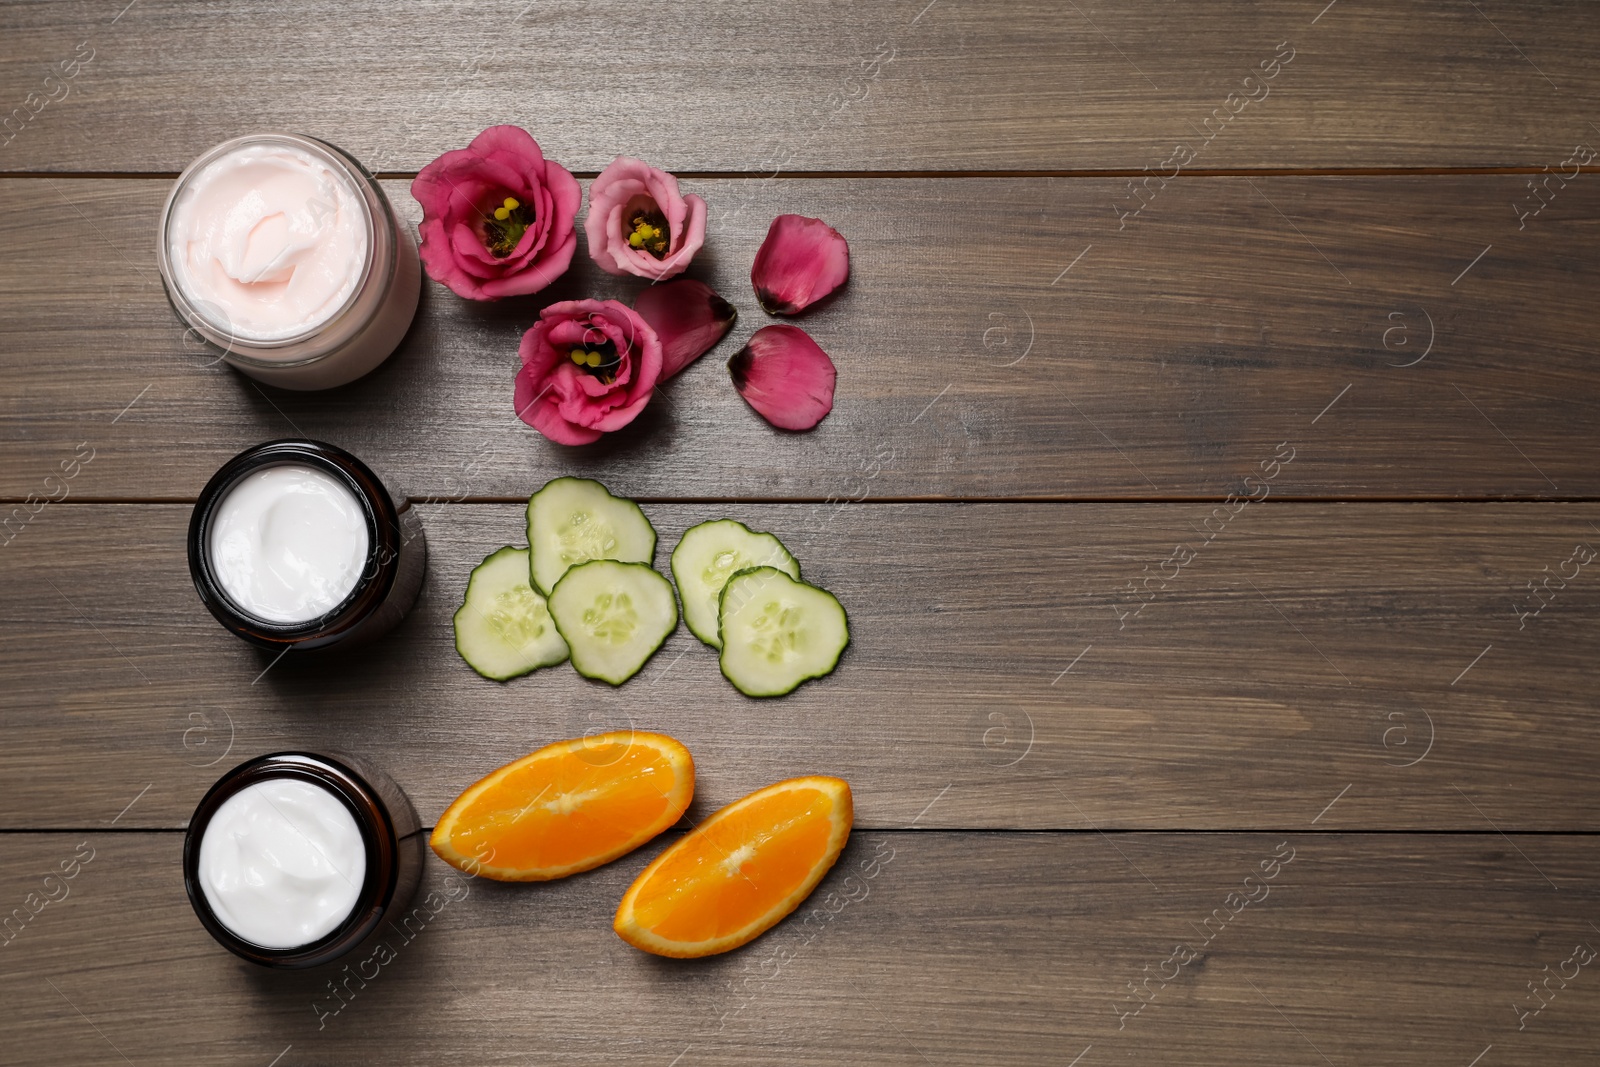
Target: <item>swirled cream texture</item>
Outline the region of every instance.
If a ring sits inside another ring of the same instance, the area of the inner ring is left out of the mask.
[[[189,179],[171,211],[167,234],[174,279],[188,299],[223,331],[243,340],[270,343],[300,336],[326,323],[343,308],[362,283],[370,251],[365,203],[348,176],[310,152],[291,144],[247,144],[209,163]]]
[[[292,777],[261,781],[243,788],[220,806],[205,827],[200,843],[199,878],[205,899],[216,918],[236,936],[267,949],[289,949],[311,944],[334,931],[352,914],[366,875],[366,847],[355,817],[335,794],[319,785]]]
[[[338,606],[359,582],[371,542],[365,510],[353,492],[330,474],[308,465],[284,464],[255,471],[236,483],[219,502],[210,523],[209,548],[211,570],[221,588],[237,607],[260,619],[277,623],[303,623],[319,618]]]

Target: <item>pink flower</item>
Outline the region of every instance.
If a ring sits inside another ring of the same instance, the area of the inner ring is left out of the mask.
[[[537,142],[522,128],[503,124],[483,131],[466,149],[447,152],[424,168],[413,182],[411,192],[423,209],[420,256],[429,276],[467,299],[487,300],[532,293],[544,288],[568,269],[576,245],[575,222],[582,191],[573,176],[561,166],[545,159]]]
[[[650,400],[662,368],[662,346],[654,330],[636,313],[617,301],[578,300],[557,303],[544,308],[537,323],[524,334],[519,351],[523,364],[515,382],[515,404],[518,415],[550,440],[567,445],[587,444],[630,423]]]
[[[732,326],[737,316],[736,309],[708,286],[698,280],[682,278],[667,283],[649,286],[635,300],[635,310],[657,333],[663,348],[663,366],[660,379],[665,382],[717,344]]]
[[[844,283],[849,274],[849,254],[847,242],[838,232],[819,219],[787,214],[775,218],[753,264],[751,278],[758,299],[764,309],[773,314],[794,315],[826,297]]]
[[[619,156],[595,179],[590,188],[585,228],[590,256],[604,270],[615,275],[631,274],[657,280],[673,277],[683,271],[704,242],[706,206],[701,197],[680,195],[676,178],[637,159]]]
[[[776,324],[758,330],[743,349],[730,359],[728,365],[735,387],[748,404],[774,426],[793,431],[810,430],[831,411],[837,371],[830,358],[805,331],[792,325]]]

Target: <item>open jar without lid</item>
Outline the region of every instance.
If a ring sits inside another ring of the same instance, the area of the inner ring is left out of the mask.
[[[189,571],[203,604],[224,627],[248,642],[278,652],[359,646],[395,626],[417,599],[426,565],[426,540],[416,508],[390,492],[366,464],[342,449],[314,440],[290,439],[264,443],[243,451],[222,466],[203,489],[193,511],[187,538]]]
[[[349,755],[285,751],[252,759],[225,774],[204,796],[189,823],[183,851],[184,885],[201,925],[226,949],[251,962],[274,968],[307,968],[330,962],[367,941],[388,915],[404,912],[414,895],[421,876],[423,843],[420,821],[405,794],[389,777]],[[253,820],[248,806],[264,789],[309,801],[298,809],[266,800]],[[320,871],[337,892],[317,898],[306,893]],[[304,941],[291,935],[298,929],[311,929],[315,935]],[[351,829],[341,837],[339,823]]]
[[[393,352],[409,328],[419,300],[421,271],[414,235],[397,218],[381,187],[352,157],[326,142],[295,134],[265,133],[235,138],[214,147],[190,164],[176,181],[161,214],[158,267],[177,317],[219,358],[251,377],[288,389],[311,390],[343,385],[373,370]]]

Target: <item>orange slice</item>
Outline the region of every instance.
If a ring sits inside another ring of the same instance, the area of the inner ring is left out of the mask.
[[[635,947],[662,956],[689,958],[725,952],[751,941],[793,912],[834,864],[848,837],[854,816],[849,784],[834,777],[812,776],[781,781],[749,795],[718,811],[663,853],[640,874],[621,900],[613,925],[619,936]]]
[[[603,865],[633,850],[678,821],[693,797],[694,765],[689,751],[676,739],[657,733],[622,731],[554,743],[497,770],[468,788],[440,817],[429,842],[434,851],[448,863],[467,873],[503,881],[541,881],[559,878]]]

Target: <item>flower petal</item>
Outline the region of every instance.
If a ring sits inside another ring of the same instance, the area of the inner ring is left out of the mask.
[[[481,238],[475,229],[466,223],[456,223],[449,231],[450,246],[455,255],[454,265],[476,278],[484,279],[498,276],[494,269],[495,261],[484,245]]]
[[[491,158],[502,157],[522,163],[535,165],[544,163],[542,151],[536,140],[524,129],[508,124],[489,127],[476,136],[470,144],[469,150],[480,156]]]
[[[429,276],[446,285],[460,296],[470,299],[484,299],[479,281],[456,265],[453,245],[442,220],[436,218],[424,220],[419,227],[421,242],[419,248],[421,261]]]
[[[576,246],[576,234],[569,230],[563,243],[553,250],[547,249],[545,253],[520,272],[483,283],[481,287],[486,296],[496,299],[506,296],[531,294],[546,287],[569,268]]]
[[[672,251],[660,261],[653,261],[647,265],[649,276],[661,280],[678,275],[686,269],[694,256],[702,247],[705,239],[706,209],[705,201],[697,195],[690,194],[682,198],[686,213],[681,226],[675,224],[672,234]]]
[[[849,271],[849,254],[847,242],[837,231],[820,220],[797,215],[781,215],[774,219],[753,264],[751,278],[758,299],[764,309],[773,314],[794,315],[826,297],[846,281]]]
[[[516,377],[514,398],[515,408],[520,418],[549,439],[563,445],[578,445],[587,444],[599,439],[602,433],[591,428],[570,423],[560,415],[557,402],[551,397],[553,380],[547,380],[531,365],[525,365]]]
[[[801,328],[779,323],[758,330],[743,349],[730,359],[728,365],[735,387],[749,404],[770,423],[784,429],[799,431],[811,429],[831,411],[837,371],[828,355]]]
[[[736,309],[707,285],[694,279],[679,279],[647,288],[635,300],[634,310],[655,330],[663,348],[662,381],[671,378],[719,342],[731,328],[737,316]]]

